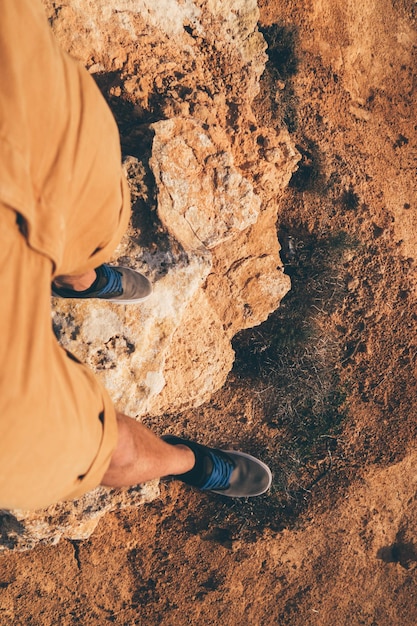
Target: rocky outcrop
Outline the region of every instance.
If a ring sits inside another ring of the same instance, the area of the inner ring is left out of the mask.
[[[154,282],[154,294],[145,304],[125,307],[104,303],[54,301],[53,317],[56,334],[63,345],[91,367],[103,381],[118,408],[135,417],[201,404],[223,384],[233,362],[231,337],[240,330],[260,323],[277,307],[290,286],[288,277],[283,274],[276,233],[277,201],[299,160],[285,129],[278,133],[258,126],[251,107],[266,58],[265,43],[257,29],[258,9],[255,1],[231,0],[220,3],[214,0],[159,1],[137,0],[96,1],[93,6],[88,0],[68,0],[58,4],[44,0],[53,30],[63,47],[80,60],[96,78],[114,110],[121,129],[126,168],[132,191],[132,221],[113,259],[145,272]],[[100,489],[74,504],[59,505],[36,515],[14,514],[20,529],[11,544],[21,550],[39,540],[55,542],[63,535],[74,539],[87,537],[103,512],[151,498],[156,486],[149,491],[129,490],[122,495]]]

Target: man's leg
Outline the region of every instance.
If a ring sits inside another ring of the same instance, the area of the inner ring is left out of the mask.
[[[152,292],[152,285],[148,278],[131,268],[120,266],[112,266],[105,263],[95,269],[70,275],[60,275],[55,277],[52,284],[52,295],[56,297],[78,299],[95,298],[121,304],[132,304],[141,302],[149,297]]]
[[[76,275],[65,275],[57,276],[54,280],[54,285],[59,288],[64,289],[71,289],[75,291],[83,291],[89,289],[96,279],[96,271],[92,269],[84,273]]]
[[[160,439],[142,424],[123,414],[117,414],[118,441],[109,466],[102,480],[103,485],[111,487],[121,487],[132,486],[156,478],[171,477],[201,489],[232,497],[247,497],[261,495],[271,486],[272,476],[270,470],[263,462],[245,453],[234,451],[227,451],[211,448],[170,435]]]
[[[177,475],[185,473],[191,470],[195,463],[195,456],[191,449],[185,446],[173,446],[166,443],[141,423],[119,412],[117,416],[118,432],[118,440],[117,447],[112,457],[109,467],[102,480],[103,485],[113,487],[130,486],[150,480],[171,475]]]

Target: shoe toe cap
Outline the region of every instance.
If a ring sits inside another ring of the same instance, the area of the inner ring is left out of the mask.
[[[149,279],[137,271],[129,268],[118,268],[122,275],[123,294],[122,296],[123,300],[133,301],[146,299],[152,294],[152,284]]]
[[[231,497],[251,497],[260,495],[264,493],[270,488],[272,481],[272,474],[268,466],[264,463],[251,455],[242,452],[230,451],[224,451],[232,458],[236,466],[232,474],[229,489],[214,491],[217,493]]]

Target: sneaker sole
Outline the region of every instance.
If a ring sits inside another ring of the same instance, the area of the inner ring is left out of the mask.
[[[152,290],[150,293],[145,296],[141,298],[133,299],[116,299],[118,298],[113,299],[109,298],[110,299],[102,298],[90,298],[92,299],[109,302],[116,304],[139,304],[147,300],[152,296],[153,292]]]
[[[153,290],[148,294],[142,298],[130,299],[119,299],[115,298],[113,299],[109,298],[91,297],[80,298],[75,297],[73,298],[67,297],[69,298],[64,298],[58,294],[57,294],[52,290],[51,297],[70,300],[80,301],[79,302],[88,300],[93,301],[110,302],[116,304],[139,304],[149,299],[153,294]]]

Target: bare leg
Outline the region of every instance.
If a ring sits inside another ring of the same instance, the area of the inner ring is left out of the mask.
[[[119,413],[117,417],[118,423],[118,443],[112,457],[110,465],[102,480],[103,485],[111,487],[118,487],[131,486],[157,478],[185,473],[192,469],[195,463],[195,456],[191,449],[186,446],[178,445],[174,446],[166,443],[141,423],[125,415]]]
[[[72,289],[76,291],[83,291],[87,289],[92,285],[95,280],[97,276],[95,270],[91,270],[83,274],[77,275],[64,275],[58,276],[54,279],[54,283],[57,288]]]

